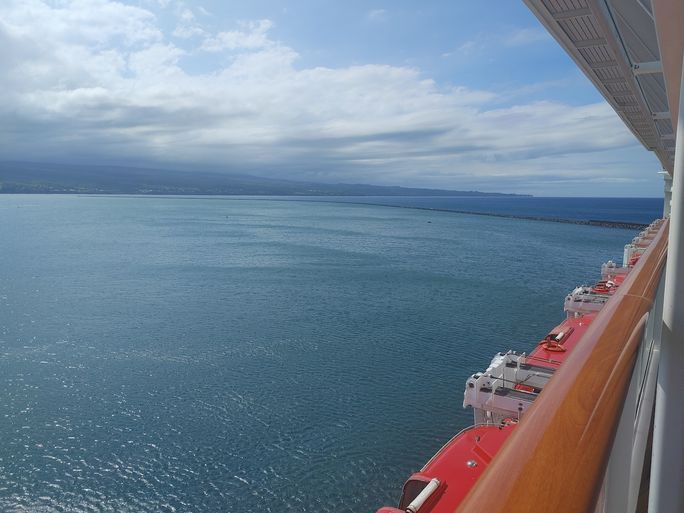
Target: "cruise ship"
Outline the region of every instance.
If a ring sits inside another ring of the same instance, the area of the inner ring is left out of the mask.
[[[406,480],[397,506],[382,507],[377,513],[516,513],[521,512],[588,513],[684,513],[684,283],[684,101],[680,102],[684,88],[684,0],[524,0],[528,7],[604,97],[643,146],[657,156],[664,180],[663,215],[625,245],[622,263],[605,262],[592,285],[578,285],[564,300],[565,319],[540,337],[537,345],[522,352],[503,347],[483,370],[472,375],[464,385],[463,406],[473,410],[473,425],[456,434],[425,466]]]

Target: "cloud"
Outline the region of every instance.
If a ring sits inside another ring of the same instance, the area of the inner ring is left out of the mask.
[[[455,52],[450,53],[449,56],[455,53],[466,56],[471,55],[479,51],[483,48],[483,45],[473,40],[468,40],[463,43],[456,48]]]
[[[195,37],[208,37],[207,33],[197,22],[194,14],[191,10],[184,6],[179,6],[177,17],[178,19],[178,23],[172,34],[174,36],[178,38],[187,39]],[[197,9],[204,14],[204,9],[200,7]]]
[[[454,57],[471,58],[476,57],[480,58],[484,55],[490,57],[501,53],[502,47],[507,48],[511,51],[521,46],[536,44],[546,40],[550,40],[550,36],[546,31],[536,28],[517,28],[509,32],[501,34],[482,33],[478,34],[472,39],[467,40],[463,42],[453,50],[442,53],[442,57],[447,58]]]
[[[161,167],[205,168],[249,172],[283,178],[448,187],[512,188],[515,178],[542,182],[551,170],[558,181],[591,175],[597,168],[610,179],[609,150],[635,147],[634,140],[606,103],[572,106],[551,102],[537,102],[502,108],[494,92],[437,84],[415,68],[373,64],[338,67],[297,67],[298,51],[270,37],[273,24],[268,20],[244,22],[233,29],[212,33],[191,14],[180,14],[180,19],[200,27],[207,36],[183,41],[183,48],[171,41],[152,11],[105,0],[64,1],[57,4],[28,0],[0,4],[0,64],[2,68],[0,106],[0,159],[152,164]],[[209,56],[222,57],[203,73],[186,71],[186,63]]]
[[[72,45],[90,49],[113,44],[124,47],[161,40],[164,36],[155,22],[155,17],[151,12],[141,8],[105,0],[96,0],[63,2],[65,8],[51,8],[43,2],[36,0],[27,0],[23,2],[10,0],[0,5],[0,13],[5,24],[26,37],[38,39],[42,37],[46,45],[54,42],[61,45]]]
[[[388,13],[385,9],[373,9],[366,14],[366,18],[370,21],[377,22],[386,21]]]
[[[538,43],[542,41],[550,41],[551,37],[548,32],[539,28],[519,28],[504,37],[503,41],[505,45],[513,47],[518,46],[523,46]]]
[[[210,52],[219,52],[224,50],[247,49],[252,50],[261,49],[274,43],[268,38],[267,34],[273,25],[270,20],[264,19],[254,22],[242,22],[240,30],[221,32],[212,37],[208,37],[202,44],[201,49]]]

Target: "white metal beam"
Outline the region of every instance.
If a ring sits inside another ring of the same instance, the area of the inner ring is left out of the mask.
[[[671,213],[672,187],[672,177],[665,171],[663,172],[664,184],[664,206],[663,217],[669,217]]]
[[[580,40],[574,42],[577,49],[599,46],[605,46],[608,42],[603,38],[596,39]]]
[[[681,404],[684,393],[684,310],[684,102],[680,100],[673,179],[667,265],[666,266],[661,353],[654,425],[652,467],[649,496],[649,513],[684,512],[684,437],[681,430],[684,425],[684,409]],[[684,98],[684,87],[680,87],[680,98]],[[680,84],[684,86],[684,78]]]
[[[580,8],[572,10],[553,13],[552,14],[553,19],[559,21],[557,20],[562,20],[571,19],[583,16],[587,16],[593,14],[589,8]]]
[[[632,63],[632,70],[634,75],[652,74],[657,73],[662,73],[662,65],[660,61],[652,61],[648,62]]]
[[[588,62],[588,64],[592,70],[612,67],[617,67],[618,65],[617,61],[611,60],[609,61],[602,61]]]

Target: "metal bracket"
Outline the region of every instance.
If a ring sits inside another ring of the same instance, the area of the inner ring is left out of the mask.
[[[649,61],[651,62],[632,63],[632,71],[634,75],[638,76],[638,75],[658,73],[662,73],[662,65],[661,61]]]

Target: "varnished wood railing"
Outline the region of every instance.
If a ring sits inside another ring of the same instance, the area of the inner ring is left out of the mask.
[[[620,288],[606,304],[571,354],[547,385],[456,512],[461,513],[527,513],[531,512],[582,513],[593,512],[600,492],[615,433],[628,389],[637,349],[642,338],[644,321],[652,307],[667,253],[668,222],[665,222],[654,240]]]

